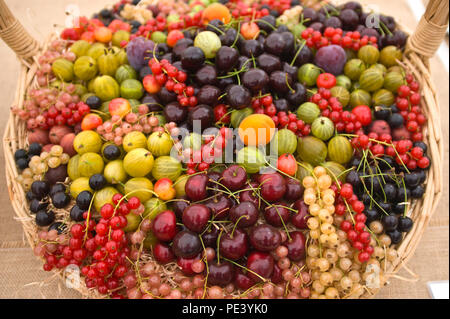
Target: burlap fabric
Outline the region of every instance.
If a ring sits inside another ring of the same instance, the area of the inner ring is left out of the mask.
[[[61,280],[43,271],[41,262],[34,257],[23,236],[21,224],[15,220],[5,185],[4,169],[0,173],[0,298],[80,298],[79,293],[65,287]],[[388,285],[377,294],[376,298],[429,298],[426,282],[438,280],[449,280],[449,227],[449,215],[448,170],[444,169],[445,191],[440,203],[414,255],[406,267],[418,276],[416,280],[412,281],[415,277],[403,269],[397,274],[405,278],[393,278]],[[58,1],[46,0],[35,1],[29,0],[16,1],[5,0],[9,7],[14,14],[35,37],[40,39],[51,32],[53,24],[64,25],[66,6],[74,4],[78,5],[82,14],[90,14],[111,3],[113,0],[62,0]],[[4,43],[0,41],[0,52],[2,71],[0,77],[0,92],[2,112],[7,112],[12,101],[19,69],[19,64],[14,54]],[[445,142],[445,160],[444,167],[448,167],[449,154],[448,150],[449,128],[448,115],[449,95],[449,76],[442,64],[437,58],[432,58],[431,63],[433,79],[437,86],[441,110],[442,130]],[[399,1],[375,0],[363,0],[364,3],[376,4],[385,12],[395,12],[396,18],[410,29],[414,29],[417,24],[405,0]],[[3,133],[7,117],[0,116],[0,131]],[[0,155],[0,167],[4,167],[4,158]]]

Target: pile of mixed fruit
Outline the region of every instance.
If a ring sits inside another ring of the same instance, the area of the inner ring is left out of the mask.
[[[23,107],[11,109],[27,129],[28,147],[14,153],[19,173],[17,180],[25,188],[30,214],[34,216],[38,234],[34,253],[45,260],[45,271],[78,266],[88,288],[99,295],[116,298],[358,298],[371,292],[375,269],[381,283],[390,264],[398,258],[395,248],[413,227],[412,203],[423,196],[427,170],[430,165],[423,129],[427,121],[422,109],[419,83],[400,64],[407,36],[390,16],[380,15],[377,26],[365,27],[373,13],[364,11],[358,2],[349,2],[337,7],[330,4],[293,0],[245,0],[137,1],[125,0],[88,18],[80,17],[76,28],[66,28],[39,59],[35,88],[29,88]]]

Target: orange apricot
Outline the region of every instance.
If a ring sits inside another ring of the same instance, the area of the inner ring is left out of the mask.
[[[244,144],[248,146],[252,146],[265,145],[269,143],[275,133],[275,124],[273,120],[268,116],[264,114],[253,114],[248,116],[243,120],[239,126],[238,133],[240,138]]]
[[[220,3],[213,3],[203,10],[203,13],[202,18],[205,25],[209,23],[211,21],[215,19],[221,20],[224,24],[228,24],[231,20],[231,14],[228,8],[224,5]]]
[[[105,27],[97,27],[94,32],[95,38],[98,42],[107,43],[108,43],[111,41],[112,37],[112,32],[109,28]]]

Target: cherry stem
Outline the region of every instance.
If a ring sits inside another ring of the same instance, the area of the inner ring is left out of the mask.
[[[274,205],[271,207],[274,207],[280,219],[283,226],[285,232],[289,241],[293,240],[292,239],[289,233],[287,226],[286,226],[284,221],[278,209],[278,207],[286,207],[282,205]]]
[[[215,30],[219,32],[220,33],[222,34],[220,35],[225,35],[225,34],[222,30],[215,26],[209,23],[208,23],[207,27],[210,27]]]
[[[232,192],[225,186],[221,183],[212,179],[210,179],[210,181],[221,186],[225,188],[226,191],[218,189],[209,188],[209,189],[214,190],[220,191],[228,194],[234,198],[238,203],[238,204],[240,203],[238,198],[237,198],[233,192]],[[208,190],[208,187],[207,188]]]
[[[221,229],[217,239],[216,246],[217,244],[217,263],[220,264],[220,241],[223,231],[223,229]]]
[[[241,24],[239,21],[238,25],[237,34],[235,38],[233,43],[232,43],[231,47],[234,48],[236,44],[238,39],[239,39],[240,31]]]
[[[408,206],[409,204],[407,200],[406,187],[404,179],[402,179],[402,182],[404,190],[405,207],[403,215],[403,217],[406,217],[407,211]]]
[[[206,269],[206,273],[204,287],[203,292],[202,299],[205,299],[206,295],[207,287],[207,282],[209,274],[209,267],[208,262],[206,256],[206,248],[204,244],[203,240],[201,236],[199,236],[200,241],[202,245],[204,253],[204,260]]]
[[[290,91],[295,93],[295,91],[290,85],[288,79],[288,73],[286,73],[286,84]]]
[[[244,269],[253,274],[259,278],[264,282],[267,282],[267,279],[266,279],[255,272],[251,270],[246,267],[239,264],[234,261],[231,260],[224,257],[221,258],[239,267]]]
[[[295,55],[290,64],[290,66],[293,66],[295,61],[296,61],[296,59],[305,45],[307,43],[305,42],[307,41],[303,40],[301,45],[299,49],[297,51]]]
[[[239,222],[242,218],[246,218],[248,220],[250,219],[248,215],[242,215],[242,217],[241,215],[235,223],[233,227],[232,231],[230,235],[231,240],[232,239],[234,234],[235,229],[236,229]]]
[[[86,229],[83,241],[83,245],[84,245],[87,239],[89,230],[89,226],[91,214],[91,210],[92,206],[93,203],[97,192],[94,192],[93,196],[89,205],[88,212],[86,220]]]

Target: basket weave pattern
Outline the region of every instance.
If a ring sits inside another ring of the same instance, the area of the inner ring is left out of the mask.
[[[423,132],[425,141],[428,146],[430,159],[432,164],[427,177],[425,194],[421,200],[415,201],[407,214],[414,220],[414,227],[405,237],[402,242],[397,248],[398,257],[384,273],[382,280],[382,286],[386,283],[390,276],[394,276],[408,261],[413,254],[436,208],[442,193],[443,183],[444,142],[442,138],[440,123],[440,110],[437,100],[436,91],[431,79],[428,59],[434,54],[443,38],[448,24],[448,8],[449,4],[447,0],[431,0],[428,5],[427,11],[415,31],[409,38],[401,64],[414,76],[421,85],[422,103],[421,107],[427,118],[427,125]],[[27,92],[30,88],[38,87],[36,76],[38,68],[37,57],[44,52],[53,37],[49,37],[42,45],[36,42],[12,15],[3,0],[0,0],[0,36],[17,54],[21,61],[21,67],[13,104],[19,108],[23,108]],[[23,227],[27,240],[33,249],[37,242],[38,229],[28,208],[24,189],[16,180],[19,174],[14,161],[14,151],[27,146],[27,134],[25,124],[11,113],[3,137],[6,176],[9,195],[14,210]],[[102,297],[97,293],[89,289],[83,284],[77,289],[83,297],[96,298]],[[362,296],[366,298],[372,297],[379,289],[371,289]],[[61,276],[65,275],[60,271]]]

